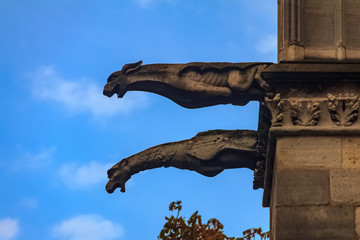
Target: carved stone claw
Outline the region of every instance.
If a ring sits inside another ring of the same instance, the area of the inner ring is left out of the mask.
[[[159,145],[146,150],[124,159],[108,170],[108,176],[109,180],[106,186],[107,193],[113,193],[116,188],[120,188],[120,192],[125,192],[125,183],[130,179],[132,175],[145,170],[162,167],[173,167],[195,171],[205,176],[212,177],[220,173],[225,169],[236,168],[248,168],[254,171],[259,156],[257,149],[257,132],[249,130],[211,130],[213,131],[201,132],[194,137],[187,140]]]

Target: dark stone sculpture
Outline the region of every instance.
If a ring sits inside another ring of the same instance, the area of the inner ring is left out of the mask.
[[[103,91],[104,95],[110,97],[116,93],[120,98],[128,91],[135,90],[153,92],[168,98],[180,105],[187,108],[198,108],[220,104],[246,105],[250,100],[261,100],[266,96],[272,96],[272,89],[261,77],[262,71],[272,63],[207,63],[197,62],[185,64],[158,64],[142,65],[142,61],[131,64],[126,64],[121,71],[114,72],[108,79]]]
[[[261,188],[264,188],[265,175],[266,165],[266,156],[268,144],[269,130],[271,126],[272,121],[271,114],[265,103],[266,102],[260,102],[259,111],[258,132],[257,130],[258,137],[257,141],[258,161],[254,170],[254,174],[253,187],[254,190]]]
[[[134,90],[152,92],[167,97],[185,108],[198,108],[221,104],[244,105],[253,100],[263,101],[274,96],[274,91],[261,75],[264,69],[272,63],[208,63],[196,62],[185,64],[158,64],[142,65],[142,61],[124,65],[123,69],[110,75],[103,91],[104,95],[111,97],[115,94],[119,97],[123,97],[126,92]],[[262,188],[264,184],[266,143],[271,120],[265,117],[260,117],[270,114],[260,114],[259,132],[246,130],[238,130],[234,131],[218,130],[203,132],[188,140],[156,146],[124,159],[112,167],[108,172],[109,181],[106,188],[110,194],[119,186],[124,193],[126,181],[133,175],[144,170],[162,167],[173,167],[195,171],[203,175],[211,177],[217,175],[225,169],[234,168],[248,168],[254,171],[254,189]],[[264,111],[263,106],[259,112]]]
[[[190,139],[177,142],[163,144],[153,147],[122,160],[111,168],[108,172],[109,181],[106,186],[106,190],[111,194],[117,187],[121,188],[121,192],[125,192],[125,183],[130,179],[132,175],[144,170],[162,167],[175,167],[181,169],[186,169],[195,171],[205,176],[212,177],[220,173],[225,169],[238,168],[247,168],[254,170],[259,159],[259,155],[257,149],[257,131],[245,130],[212,130],[205,132],[200,132],[194,137]]]

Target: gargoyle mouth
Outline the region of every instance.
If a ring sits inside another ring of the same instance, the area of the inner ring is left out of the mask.
[[[113,83],[109,83],[105,85],[103,91],[103,95],[110,97],[112,97],[116,92],[116,88],[118,88],[118,87],[116,84],[115,87]]]
[[[103,91],[103,95],[108,96],[106,97],[111,97],[115,94],[117,94],[118,98],[122,98],[125,95],[126,91],[120,89],[119,85],[118,84],[114,85],[113,83],[110,83],[106,84]]]
[[[109,180],[107,184],[106,185],[106,190],[108,193],[112,193],[114,192],[116,188],[120,188],[121,193],[122,192],[125,192],[125,184],[122,184],[118,182]]]

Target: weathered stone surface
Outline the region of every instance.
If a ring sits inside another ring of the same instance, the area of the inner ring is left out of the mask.
[[[360,169],[360,137],[351,137],[347,138],[343,139],[342,160],[342,168],[347,169]]]
[[[360,207],[357,207],[355,213],[355,230],[358,238],[360,239]]]
[[[310,137],[305,136],[301,137],[278,137],[277,142],[276,158],[278,169],[299,168],[322,168],[326,169],[333,168],[341,168],[341,142],[340,138],[336,137],[326,137],[316,136]]]
[[[359,48],[360,30],[359,22],[360,20],[360,1],[355,0],[279,0],[278,37],[279,42],[278,47],[278,55],[279,61],[293,61],[307,59],[311,60],[316,59],[332,59],[332,61],[350,59],[360,59],[360,53]]]
[[[259,159],[259,155],[257,149],[257,132],[250,130],[210,130],[212,131],[201,132],[191,139],[159,145],[148,149],[124,159],[108,170],[108,176],[109,180],[106,186],[106,190],[111,194],[116,188],[120,188],[122,192],[125,192],[125,183],[130,179],[132,175],[145,170],[163,167],[175,167],[181,169],[186,169],[195,171],[205,176],[212,177],[226,169],[235,168],[241,168],[245,167],[254,170]]]
[[[331,198],[333,201],[340,202],[348,203],[353,202],[360,202],[360,189],[359,185],[360,181],[360,170],[349,170],[335,169],[330,171],[330,180]]]
[[[273,96],[273,89],[264,80],[261,75],[264,69],[272,63],[208,63],[202,62],[183,64],[154,64],[142,65],[142,61],[125,65],[122,69],[111,74],[108,79],[107,83],[104,87],[103,94],[110,97],[116,94],[122,98],[127,91],[145,91],[155,93],[168,98],[180,105],[187,108],[198,108],[222,104],[244,105],[253,100],[261,100],[266,96]]]
[[[276,173],[275,187],[276,191],[274,198],[276,201],[277,206],[287,205],[302,204],[324,204],[328,203],[329,199],[329,171],[325,170],[284,170]]]
[[[308,239],[315,240],[354,240],[355,235],[354,226],[354,213],[352,205],[341,205],[339,206],[319,206],[297,207],[280,207],[276,209],[276,216],[274,229],[275,239],[278,240],[293,240],[297,239],[302,240]]]
[[[331,119],[337,126],[350,126],[354,124],[357,120],[358,118],[358,111],[360,102],[359,97],[358,95],[351,94],[347,93],[346,95],[340,94],[336,96],[332,94],[328,94],[328,109],[330,113]]]

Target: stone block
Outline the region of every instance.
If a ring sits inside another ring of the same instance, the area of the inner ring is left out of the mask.
[[[345,169],[360,169],[360,137],[351,137],[349,138],[344,138],[342,144],[343,149],[342,150],[342,167]]]
[[[275,230],[274,235],[276,240],[296,240],[294,239],[303,240],[307,239],[316,240],[354,240],[355,235],[354,222],[354,213],[353,206],[349,205],[341,205],[339,206],[316,206],[294,207],[280,207],[276,209],[276,219],[274,223],[275,225],[273,229]]]
[[[301,168],[320,168],[324,169],[335,168],[341,168],[341,139],[337,137],[307,136],[301,137],[279,137],[277,141],[276,150],[276,157],[277,165],[278,169]]]
[[[360,170],[356,170],[348,169],[350,170],[336,169],[330,171],[330,186],[331,200],[338,202],[347,203],[360,203],[360,189],[359,185],[360,181]]]
[[[329,170],[284,170],[276,173],[275,194],[274,198],[276,202],[277,206],[287,205],[302,204],[324,204],[328,203],[329,199]]]
[[[358,207],[356,208],[355,217],[355,229],[358,239],[360,239],[360,207]]]
[[[360,59],[360,25],[358,24],[360,20],[360,0],[278,0],[278,51],[279,61],[295,61],[299,60],[308,61],[314,61],[314,59],[326,59],[326,61],[332,60],[332,61],[348,59]],[[303,47],[303,53],[294,51],[291,48],[295,46]],[[345,53],[341,54],[340,49]]]

